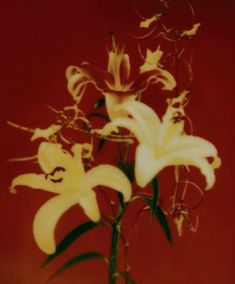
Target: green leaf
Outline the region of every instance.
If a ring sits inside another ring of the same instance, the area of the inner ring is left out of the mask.
[[[128,272],[119,272],[118,271],[117,276],[121,277],[125,280],[126,284],[138,284],[132,279],[131,279]]]
[[[95,103],[94,108],[96,109],[101,107],[105,105],[105,98],[102,98],[100,99]]]
[[[89,119],[93,117],[98,117],[103,119],[107,121],[110,121],[109,117],[105,115],[100,113],[95,112],[93,113],[92,113],[86,116],[87,119]]]
[[[125,206],[123,196],[122,194],[118,192],[118,197],[120,205],[122,208],[122,210]]]
[[[166,217],[164,213],[160,207],[156,205],[155,214],[161,226],[165,233],[165,235],[168,241],[171,242],[172,242],[172,238],[170,228]]]
[[[154,215],[158,220],[164,232],[166,237],[169,242],[172,242],[172,238],[170,228],[166,217],[165,214],[160,207],[161,206],[156,205],[154,212],[153,209],[153,200],[152,200],[148,198],[144,197],[143,200],[149,205],[151,209],[154,213]]]
[[[89,221],[87,222],[82,224],[76,227],[66,235],[64,239],[57,245],[55,253],[50,255],[42,264],[41,267],[43,267],[57,257],[63,252],[76,240],[87,232],[96,227],[103,224],[102,222],[94,223],[96,222]]]
[[[133,182],[135,178],[134,171],[134,162],[126,162],[120,161],[118,165],[118,168],[124,172],[130,181],[131,182]]]
[[[152,208],[152,216],[153,216],[156,209],[156,207],[158,202],[159,196],[159,184],[157,179],[155,178],[151,181],[151,185],[153,194],[153,204],[151,210]]]
[[[54,273],[48,280],[48,282],[50,281],[64,271],[81,262],[91,259],[102,259],[106,260],[105,256],[97,252],[89,252],[82,254],[73,258],[65,263],[57,270]]]

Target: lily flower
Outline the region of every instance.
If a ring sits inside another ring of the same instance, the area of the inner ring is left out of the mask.
[[[124,127],[131,131],[135,136],[140,144],[136,147],[135,165],[135,174],[137,183],[140,187],[144,187],[162,170],[168,166],[193,166],[199,168],[201,172],[205,177],[207,185],[206,189],[212,188],[215,182],[215,178],[214,169],[220,166],[220,160],[217,155],[217,150],[213,144],[202,138],[184,133],[184,125],[185,115],[184,111],[185,93],[177,98],[168,101],[168,107],[161,121],[152,108],[140,102],[127,102],[117,107],[128,113],[130,117],[116,119],[106,125],[100,132],[105,135],[112,131],[117,132],[119,127]],[[214,161],[210,163],[207,158],[212,157]]]
[[[131,185],[128,179],[122,171],[111,165],[99,165],[85,172],[82,160],[83,151],[87,149],[86,144],[76,144],[72,146],[71,153],[62,149],[62,144],[55,144],[48,142],[42,142],[39,147],[37,156],[39,164],[43,172],[42,174],[30,173],[22,174],[16,177],[12,182],[11,189],[13,189],[17,186],[27,186],[35,189],[39,189],[58,194],[45,203],[38,211],[35,216],[33,224],[33,232],[36,242],[40,249],[46,253],[50,254],[54,253],[56,248],[54,234],[55,228],[62,215],[69,209],[76,204],[80,205],[86,214],[92,221],[97,222],[100,218],[100,213],[95,193],[92,189],[99,185],[109,187],[123,194],[125,202],[129,201],[131,196]]]
[[[176,85],[175,80],[171,73],[167,71],[156,61],[152,68],[147,70],[148,69],[141,68],[140,72],[133,78],[130,77],[131,69],[129,55],[122,49],[116,47],[115,41],[113,39],[113,49],[108,54],[108,61],[107,70],[103,70],[93,67],[90,63],[84,62],[79,67],[75,66],[69,66],[66,71],[66,75],[68,82],[68,89],[75,101],[79,102],[83,95],[88,84],[93,84],[97,90],[101,92],[104,96],[106,101],[106,106],[109,117],[112,119],[122,116],[124,113],[113,110],[116,105],[126,101],[134,101],[140,93],[147,89],[150,84],[161,83],[164,90],[173,90]],[[149,54],[148,51],[146,60],[148,60]]]

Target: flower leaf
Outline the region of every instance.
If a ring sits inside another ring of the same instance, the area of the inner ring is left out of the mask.
[[[161,206],[156,206],[155,213],[156,216],[161,226],[165,233],[166,237],[169,242],[172,242],[172,238],[170,228],[166,217],[165,214],[160,207]]]
[[[81,262],[91,259],[104,259],[106,262],[106,257],[103,255],[97,252],[87,252],[73,258],[65,263],[57,270],[51,276],[48,280],[48,282],[55,278],[57,276],[64,271]]]
[[[97,109],[105,105],[105,98],[102,98],[100,99],[95,103],[94,108]]]
[[[151,185],[153,194],[153,204],[151,210],[152,208],[152,215],[153,217],[154,213],[156,210],[157,205],[159,197],[159,183],[157,179],[155,178],[151,181]]]
[[[156,205],[154,212],[153,210],[153,206],[154,208],[153,202],[154,201],[146,197],[142,199],[149,205],[149,206],[154,213],[154,215],[158,220],[164,232],[166,237],[169,242],[172,242],[172,238],[170,228],[166,217],[165,214],[160,207],[161,206]]]
[[[118,165],[118,168],[124,172],[130,181],[131,182],[133,182],[135,178],[134,171],[134,162],[126,162],[120,161]]]
[[[123,196],[121,193],[118,193],[118,197],[121,208],[124,209],[125,206]]]
[[[41,267],[43,267],[46,265],[61,254],[63,252],[76,240],[87,232],[96,227],[103,224],[102,222],[94,223],[96,222],[88,221],[76,227],[66,235],[64,239],[57,245],[55,253],[50,255],[42,264]]]

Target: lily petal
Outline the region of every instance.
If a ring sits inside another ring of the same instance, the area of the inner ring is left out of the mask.
[[[100,165],[93,168],[86,173],[86,180],[90,187],[93,188],[99,185],[108,187],[113,189],[123,194],[124,200],[126,202],[130,200],[131,196],[131,185],[128,179],[124,173],[116,167],[111,165]]]
[[[200,157],[193,155],[190,153],[185,152],[184,154],[177,154],[177,153],[170,155],[165,156],[161,159],[162,161],[160,162],[164,163],[169,166],[172,165],[178,165],[193,166],[198,168],[205,177],[207,185],[205,189],[207,189],[207,190],[212,188],[215,182],[215,175],[213,165],[210,164],[206,158]]]
[[[130,114],[137,123],[141,129],[141,132],[144,134],[145,139],[145,143],[154,147],[156,146],[158,142],[159,137],[158,139],[161,124],[159,118],[152,108],[149,107],[143,103],[135,101],[131,102],[127,102],[122,104],[119,108],[123,110]],[[137,138],[139,138],[141,143],[142,138],[141,140],[138,134]],[[140,131],[136,131],[136,133],[140,132]],[[134,132],[134,131],[130,129],[130,130]]]
[[[22,174],[13,179],[12,183],[11,184],[11,189],[13,189],[13,191],[16,186],[25,186],[30,187],[35,189],[39,189],[55,193],[60,193],[61,188],[59,184],[58,183],[54,183],[50,180],[45,178],[45,175],[43,174],[27,173],[29,174]]]
[[[94,222],[95,222],[99,221],[100,217],[100,213],[97,201],[95,192],[91,191],[93,190],[89,190],[85,193],[87,194],[81,194],[79,197],[79,205],[83,208],[84,212],[87,216],[89,218]]]
[[[173,152],[172,154],[164,155],[158,158],[151,148],[146,145],[141,145],[137,146],[136,154],[136,158],[135,173],[138,186],[144,187],[164,168],[168,166],[175,166],[179,165],[192,166],[199,168],[202,174],[205,176],[207,185],[206,189],[212,188],[215,182],[215,178],[214,169],[212,165],[211,165],[206,158],[199,157],[186,152],[182,153]]]
[[[181,135],[183,136],[177,137],[178,138],[172,140],[166,148],[166,153],[176,153],[179,155],[182,153],[186,153],[190,156],[191,155],[201,157],[216,157],[218,153],[216,147],[210,142],[202,138],[195,136]]]
[[[54,234],[55,229],[58,222],[62,215],[69,209],[73,206],[78,203],[79,199],[79,194],[64,194],[63,195],[59,195],[52,198],[44,204],[38,211],[35,216],[33,226],[33,232],[35,240],[40,249],[46,253],[51,254],[55,252],[56,246]]]
[[[49,173],[53,171],[56,167],[71,168],[72,158],[70,154],[70,153],[62,149],[62,145],[60,144],[53,143],[47,142],[42,142],[39,147],[38,152],[38,161],[40,166],[45,173]]]
[[[184,127],[184,111],[182,108],[178,108],[178,109],[171,106],[168,106],[166,112],[163,117],[162,122],[162,123],[159,135],[159,145],[164,145],[165,148],[170,142],[174,139],[181,136],[182,135]]]
[[[144,144],[139,144],[136,150],[135,167],[135,173],[136,181],[139,186],[143,188],[157,175],[159,171],[165,167],[166,163],[163,163],[162,160],[158,161],[153,157],[155,156],[153,151],[148,145]]]
[[[213,166],[209,163],[207,159],[199,158],[194,158],[191,162],[190,160],[190,165],[194,166],[200,169],[201,173],[205,176],[207,185],[205,189],[207,190],[211,189],[214,185],[215,181],[215,175]]]
[[[127,115],[127,113],[123,110],[116,108],[114,108],[118,105],[127,101],[133,101],[136,99],[137,95],[133,94],[134,95],[127,94],[129,95],[122,94],[124,95],[121,95],[113,93],[103,93],[103,94],[105,97],[105,101],[107,112],[109,116],[110,119],[112,120],[119,117],[126,117]]]
[[[125,53],[121,50],[119,50],[109,52],[108,66],[107,71],[113,75],[114,82],[113,80],[113,89],[120,90],[122,89],[122,85],[126,85],[125,84],[129,78],[130,74],[130,64],[129,55]]]
[[[163,86],[162,89],[165,90],[171,91],[175,88],[176,84],[175,78],[173,76],[169,71],[163,69],[158,67],[153,70],[144,72],[139,74],[139,75],[134,82],[131,89],[135,89],[141,91],[145,91],[151,83],[152,84],[156,84],[160,82]]]
[[[107,88],[107,84],[106,86],[105,81],[112,83],[113,82],[113,78],[111,74],[105,71],[92,67],[89,63],[85,62],[78,67],[76,66],[69,66],[66,70],[66,77],[68,81],[68,89],[71,94],[76,101],[78,102],[80,101],[83,94],[87,85],[89,84],[93,84],[97,90],[101,91],[105,91]]]

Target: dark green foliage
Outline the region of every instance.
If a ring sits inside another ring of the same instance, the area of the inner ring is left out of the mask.
[[[95,103],[94,108],[97,109],[105,105],[105,98],[102,98],[100,99]]]
[[[45,266],[47,264],[57,257],[62,253],[70,246],[72,245],[72,243],[87,232],[93,229],[98,226],[104,224],[100,222],[98,223],[97,223],[91,221],[84,223],[76,227],[66,235],[62,241],[57,245],[55,253],[50,255],[42,264],[41,267]]]
[[[82,254],[73,258],[65,263],[57,270],[55,272],[48,280],[48,282],[55,278],[57,276],[64,271],[81,262],[91,259],[104,259],[105,261],[105,257],[101,254],[97,252],[89,252]]]

